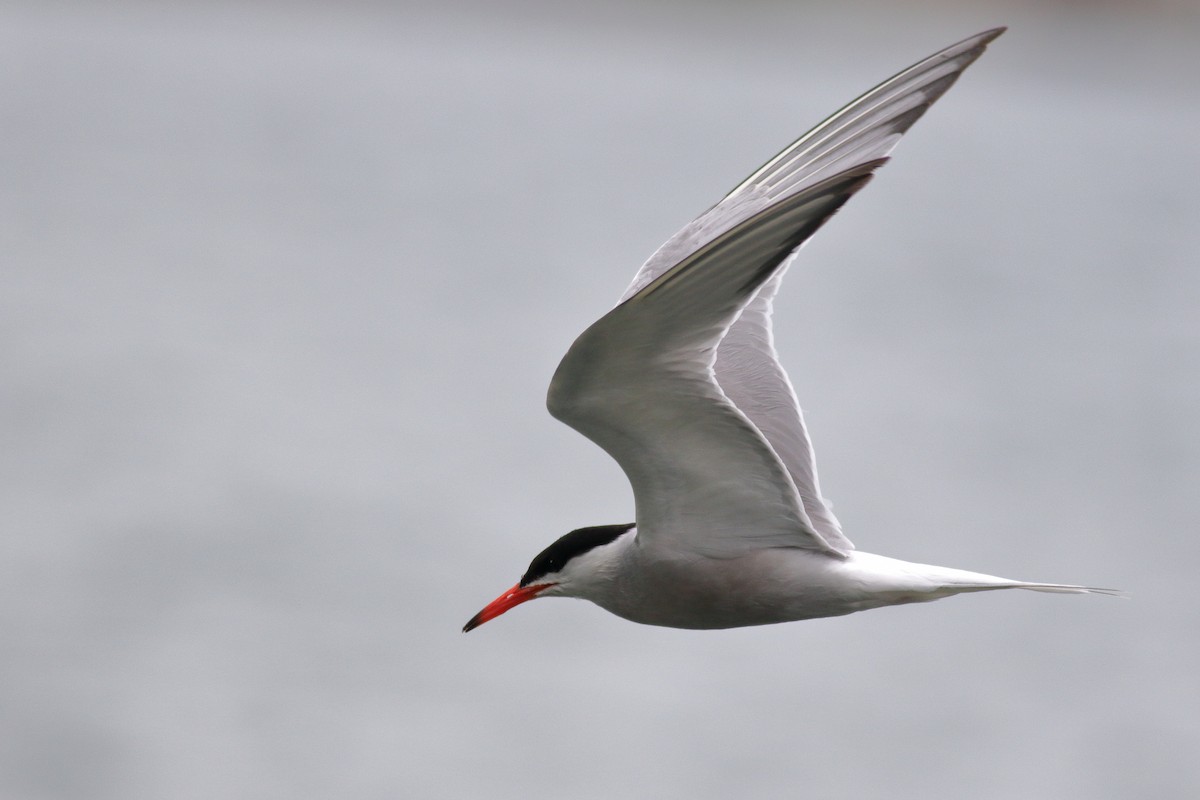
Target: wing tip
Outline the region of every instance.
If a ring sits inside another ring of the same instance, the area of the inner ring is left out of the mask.
[[[1008,25],[1000,25],[983,31],[975,36],[985,45],[993,41],[1008,30]]]
[[[909,79],[918,80],[931,71],[951,66],[946,74],[920,87],[924,101],[916,108],[901,114],[905,119],[892,131],[902,135],[933,105],[982,54],[988,45],[1007,30],[1007,26],[997,26],[967,37],[920,60],[869,90],[815,126],[767,162],[727,193],[725,201],[744,191],[747,187],[763,182],[786,159],[804,144],[842,118],[849,111],[878,93]],[[883,151],[889,152],[894,143]]]
[[[952,58],[979,48],[980,53],[988,45],[1008,30],[1007,26],[1001,25],[979,32],[945,48],[934,56],[934,58],[941,57]]]

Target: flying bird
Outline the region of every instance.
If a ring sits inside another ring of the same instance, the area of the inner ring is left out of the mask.
[[[908,562],[855,550],[820,491],[813,452],[795,393],[773,347],[772,304],[793,255],[884,164],[897,141],[1005,29],[997,27],[945,48],[863,94],[782,151],[669,240],[641,267],[615,307],[577,337],[552,378],[547,401],[550,413],[597,444],[619,463],[633,487],[636,522],[581,528],[567,533],[533,558],[520,581],[472,617],[462,630],[469,631],[530,599],[554,596],[584,598],[623,618],[639,623],[689,629],[718,629],[835,616],[890,605],[930,601],[961,593],[1015,588],[1049,592],[1116,594],[1113,590],[1062,584],[1022,582],[958,569]]]

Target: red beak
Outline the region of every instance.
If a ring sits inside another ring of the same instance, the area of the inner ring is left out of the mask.
[[[550,583],[522,587],[518,584],[506,591],[470,619],[463,629],[464,634],[520,604],[535,598],[543,591],[555,585]]]

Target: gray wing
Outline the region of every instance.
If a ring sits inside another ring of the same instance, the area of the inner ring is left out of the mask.
[[[771,345],[770,308],[787,260],[844,202],[864,185],[901,136],[1003,29],[977,35],[922,61],[859,98],[787,148],[660,248],[639,271],[618,306],[592,325],[572,345],[553,378],[547,400],[551,413],[601,446],[620,464],[634,487],[640,539],[722,558],[762,546],[796,546],[842,555],[851,547],[819,493],[812,452],[794,393]]]

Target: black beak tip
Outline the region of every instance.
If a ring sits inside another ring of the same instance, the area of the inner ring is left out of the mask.
[[[462,630],[463,633],[467,633],[476,628],[480,624],[479,620],[480,614],[477,614],[469,620],[464,626]]]

